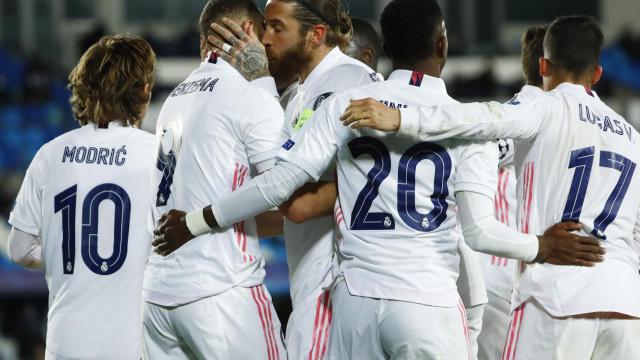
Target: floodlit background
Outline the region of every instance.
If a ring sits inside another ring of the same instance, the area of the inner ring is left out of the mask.
[[[85,49],[103,35],[126,31],[141,36],[151,43],[158,56],[158,69],[151,107],[145,122],[145,129],[153,129],[158,112],[168,92],[199,64],[199,38],[197,22],[204,0],[0,0],[0,360],[19,359],[43,359],[46,326],[47,290],[42,273],[24,270],[8,262],[5,251],[9,227],[6,220],[26,169],[38,148],[56,136],[79,125],[72,118],[68,102],[69,94],[65,88],[67,75]],[[640,123],[640,21],[640,0],[439,0],[445,12],[450,45],[450,57],[443,73],[450,94],[461,101],[482,100],[507,100],[522,86],[519,54],[520,36],[528,26],[547,23],[559,15],[588,14],[598,18],[606,36],[606,47],[601,60],[604,67],[604,78],[596,90],[609,105],[638,127]],[[284,329],[289,310],[287,268],[283,242],[279,237],[262,241],[263,250],[268,261],[267,284],[273,295]],[[378,28],[378,17],[387,0],[343,0],[353,16],[367,19]],[[386,75],[390,72],[390,63],[383,58],[378,71]],[[258,0],[259,6],[264,6],[265,0]]]

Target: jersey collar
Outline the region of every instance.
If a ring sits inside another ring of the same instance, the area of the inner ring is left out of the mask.
[[[299,84],[300,87],[304,89],[304,88],[309,86],[322,77],[324,74],[337,65],[341,57],[346,56],[340,49],[336,46],[328,53],[312,71],[307,77],[304,82]]]
[[[434,90],[438,92],[447,93],[446,88],[444,81],[440,78],[430,76],[420,72],[407,70],[395,70],[388,76],[388,81],[394,81],[402,83],[408,85],[414,86],[426,89],[430,89]]]
[[[205,59],[201,62],[201,67],[206,67],[211,66],[225,68],[232,69],[236,71],[232,66],[216,54],[210,51],[207,55]]]
[[[600,100],[596,92],[592,89],[590,90],[586,88],[582,85],[570,83],[569,82],[565,82],[560,84],[556,87],[557,90],[566,91],[574,93],[586,95],[595,99]]]
[[[535,95],[543,94],[544,92],[542,89],[536,86],[530,85],[525,85],[521,88],[520,92],[523,93],[528,93],[537,94]]]

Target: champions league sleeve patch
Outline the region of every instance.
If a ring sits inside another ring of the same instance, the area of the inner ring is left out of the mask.
[[[511,100],[506,103],[506,104],[513,105],[519,105],[520,103],[520,101],[518,99],[518,94],[516,94]]]
[[[293,140],[289,139],[282,145],[282,148],[288,151],[295,145],[295,142]]]

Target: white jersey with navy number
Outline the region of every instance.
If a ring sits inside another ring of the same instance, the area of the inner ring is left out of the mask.
[[[331,283],[331,267],[333,255],[333,238],[334,222],[331,216],[323,217],[306,221],[300,225],[285,219],[284,227],[290,282],[290,290],[293,304],[303,301],[310,295]],[[289,139],[308,122],[324,101],[328,99],[334,94],[369,84],[378,80],[375,72],[364,64],[342,53],[336,46],[328,53],[303,82],[298,84],[295,95],[288,101],[285,112],[285,123],[283,139]],[[335,178],[333,170],[329,170],[321,179],[325,181],[333,181]]]
[[[157,158],[152,184],[154,191],[153,205],[155,221],[163,213],[171,209],[177,209],[189,212],[200,209],[242,186],[251,176],[253,167],[274,157],[279,146],[284,114],[275,98],[266,91],[250,84],[234,69],[221,59],[212,55],[170,93],[161,110],[157,124]],[[251,219],[217,231],[196,237],[170,255],[163,257],[155,253],[151,254],[145,277],[144,288],[146,301],[165,306],[181,305],[214,295],[236,286],[249,287],[262,284],[264,277],[264,260],[259,249],[255,221]]]
[[[49,304],[46,347],[48,353],[56,358],[73,359],[138,359],[141,355],[142,327],[142,284],[145,264],[150,248],[151,234],[145,225],[150,209],[151,190],[148,185],[153,161],[154,136],[146,132],[112,122],[108,128],[98,128],[90,124],[62,135],[46,144],[38,151],[27,172],[9,220],[12,227],[41,238],[42,256],[49,293]]]
[[[474,191],[493,198],[496,187],[497,150],[493,142],[442,141],[417,143],[397,136],[366,129],[356,130],[343,126],[339,119],[351,99],[372,97],[391,107],[400,108],[416,107],[428,104],[451,104],[456,102],[447,94],[443,80],[412,71],[397,70],[392,73],[388,81],[373,84],[351,91],[332,99],[314,115],[314,119],[285,145],[280,157],[299,166],[315,178],[319,178],[337,155],[337,169],[340,205],[346,226],[342,228],[342,239],[338,249],[340,270],[352,295],[381,299],[398,300],[430,305],[452,307],[458,305],[459,299],[456,288],[459,260],[457,252],[459,233],[456,229],[455,200],[454,194],[459,191]]]
[[[640,317],[640,278],[638,274],[638,254],[633,250],[634,230],[640,206],[640,175],[636,165],[640,162],[639,134],[628,122],[599,99],[595,93],[580,85],[563,83],[553,90],[530,101],[521,102],[516,97],[512,104],[478,103],[452,107],[425,108],[402,113],[402,122],[406,122],[400,134],[412,135],[415,141],[451,137],[478,138],[510,137],[528,143],[528,150],[522,154],[518,146],[516,155],[520,160],[518,183],[518,227],[524,233],[541,234],[550,226],[560,221],[573,220],[583,224],[585,233],[600,238],[606,251],[603,262],[590,267],[557,266],[546,264],[528,265],[515,289],[512,307],[516,307],[532,297],[553,316],[566,316],[595,312],[615,312]]]

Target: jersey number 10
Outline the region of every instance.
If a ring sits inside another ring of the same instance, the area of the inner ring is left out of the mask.
[[[94,187],[86,196],[83,202],[82,212],[81,251],[83,261],[90,270],[99,275],[109,275],[119,270],[124,263],[127,255],[130,215],[131,209],[130,198],[124,189],[116,184],[106,183]],[[75,266],[75,229],[77,189],[77,185],[73,185],[55,196],[55,213],[62,212],[62,226],[63,234],[62,249],[64,274],[73,274]],[[99,206],[105,200],[110,200],[115,206],[113,250],[112,255],[108,258],[102,258],[98,253],[98,236]]]

